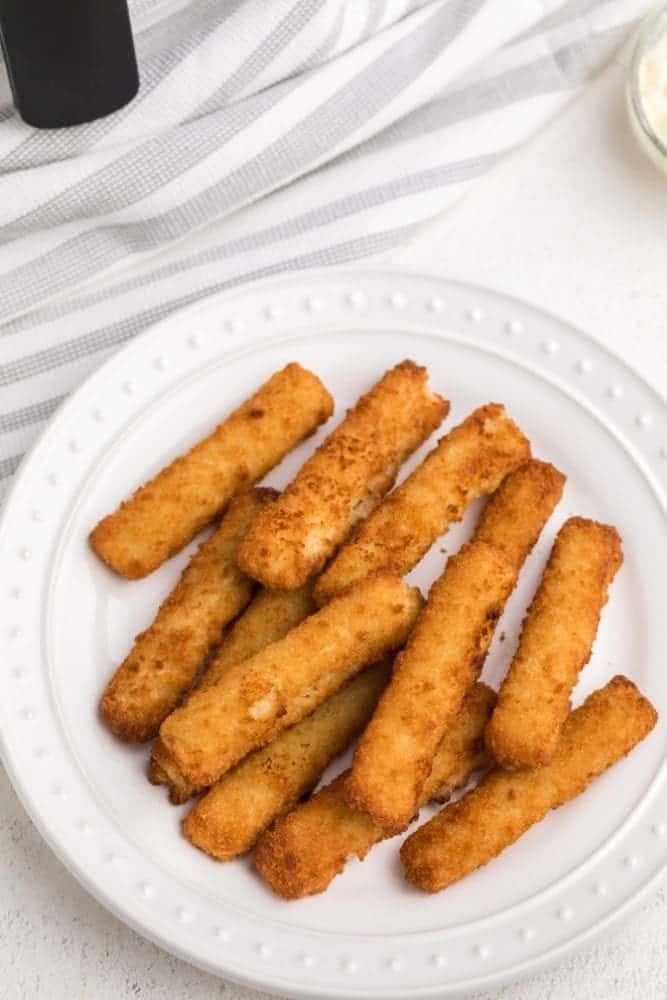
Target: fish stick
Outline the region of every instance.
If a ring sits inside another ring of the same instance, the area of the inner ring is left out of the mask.
[[[473,541],[448,560],[444,574],[433,584],[428,600],[402,653],[396,658],[393,675],[357,748],[346,788],[347,801],[352,807],[368,812],[374,821],[390,833],[401,832],[414,816],[438,746],[458,713],[466,693],[478,677],[497,622],[516,577],[513,567],[497,549],[485,542]]]
[[[314,597],[320,606],[339,591],[380,568],[403,576],[416,566],[435,540],[462,517],[469,504],[480,496],[491,493],[497,488],[505,476],[530,458],[530,443],[506,413],[502,405],[491,403],[477,409],[442,439],[410,476],[385,499],[361,526],[318,579]]]
[[[569,713],[571,693],[581,670],[589,660],[603,607],[607,599],[609,586],[622,562],[621,540],[615,528],[574,516],[564,523],[558,534],[539,587],[525,618],[517,651],[500,691],[497,705],[486,731],[487,746],[494,759],[505,769],[546,764],[555,752],[561,727]]]
[[[230,667],[249,658],[271,643],[283,638],[290,630],[306,618],[314,609],[311,584],[293,591],[272,591],[262,590],[256,595],[242,615],[232,624],[216,654],[200,678],[197,685],[198,690],[215,685]],[[160,763],[166,752],[159,739],[154,743],[149,770],[149,780],[154,784],[165,784],[170,786],[170,801],[175,804],[181,804],[196,794],[197,789],[176,773],[171,776],[177,780],[172,784],[168,773]]]
[[[386,661],[369,668],[347,683],[305,719],[283,732],[268,746],[248,756],[211,788],[186,816],[182,825],[183,834],[192,844],[218,860],[229,860],[248,851],[273,820],[293,807],[303,795],[311,791],[328,765],[364,727],[390,674],[390,663]]]
[[[349,858],[356,857],[362,861],[373,846],[386,838],[386,832],[365,813],[353,809],[345,802],[344,785],[350,771],[346,771],[306,802],[278,820],[258,841],[254,862],[255,868],[272,890],[285,899],[294,899],[324,891],[335,877],[342,872]],[[448,730],[435,756],[431,772],[420,797],[420,806],[434,798],[444,802],[454,790],[465,785],[473,773],[489,762],[482,741],[483,729],[495,701],[495,693],[483,683],[476,683],[466,697],[460,712]]]
[[[230,667],[249,658],[271,643],[283,638],[290,630],[303,621],[316,609],[312,595],[312,584],[308,583],[292,591],[273,591],[261,589],[245,611],[231,627],[216,655],[200,679],[198,687],[202,689],[216,685]]]
[[[142,742],[156,735],[160,725],[191,687],[209,652],[220,641],[223,627],[243,609],[253,595],[254,583],[237,568],[236,561],[237,548],[257,513],[277,498],[276,490],[254,489],[234,499],[220,525],[193,556],[175,587],[160,607],[152,624],[136,638],[133,647],[107,686],[100,703],[100,715],[113,733],[127,742]]]
[[[502,553],[511,569],[511,577],[504,601],[515,584],[522,564],[537,540],[543,527],[561,496],[565,480],[564,476],[550,464],[531,459],[508,475],[494,494],[484,510],[474,536],[475,540],[492,546]],[[439,621],[438,587],[433,589],[432,598],[436,606],[430,629],[435,630],[429,639],[429,614],[424,610],[426,642],[433,651],[439,643],[446,644],[450,623],[444,618]],[[416,775],[428,773],[427,745],[423,743],[422,750],[425,755],[418,764],[418,771],[402,771],[405,781],[415,780],[417,789],[420,780]],[[406,712],[418,727],[418,719],[405,700],[407,688],[397,690],[398,704],[398,724]],[[415,673],[414,683],[431,683],[424,678],[432,672],[438,673],[436,663],[421,662],[422,675]],[[451,711],[456,711],[456,697],[460,698],[473,679],[472,674],[458,690]],[[402,822],[408,822],[411,815],[406,802],[402,815]],[[381,795],[383,790],[378,786],[374,794]],[[417,649],[416,658],[423,656]],[[400,738],[402,742],[406,739],[403,732]],[[388,727],[384,735],[391,733]],[[395,784],[391,793],[395,796]],[[394,738],[391,743],[400,742]],[[406,741],[404,749],[408,752]]]
[[[97,555],[111,568],[124,577],[132,579],[144,577],[191,541],[200,530],[222,512],[232,497],[263,477],[302,440],[312,434],[333,413],[333,400],[317,376],[294,362],[275,374],[208,436],[142,486],[113,513],[101,520],[91,533],[90,542]]]
[[[562,728],[555,755],[547,765],[511,772],[494,768],[476,788],[443,811],[407,838],[399,851],[407,880],[426,892],[438,892],[489,862],[555,809],[582,793],[592,781],[633,749],[654,727],[658,713],[627,677],[616,676],[604,687],[591,694],[581,706],[570,714]]]
[[[269,743],[284,729],[300,721],[365,666],[377,661],[404,643],[424,601],[418,591],[391,574],[379,574],[347,592],[289,632],[287,636],[258,652],[255,656],[228,669],[217,684],[192,694],[185,705],[170,715],[161,726],[160,737],[166,756],[159,761],[170,776],[175,771],[197,788],[209,787],[249,752]]]
[[[517,575],[537,540],[546,522],[561,498],[566,477],[551,464],[532,459],[507,476],[488,502],[482,513],[474,534],[475,539],[485,541],[497,547],[514,566]]]
[[[279,589],[295,589],[320,570],[354,525],[369,514],[393,483],[401,463],[424,441],[446,416],[450,405],[428,389],[426,369],[406,360],[392,369],[349,411],[342,422],[307,461],[269,516],[260,516],[238,552],[241,569],[267,587]]]

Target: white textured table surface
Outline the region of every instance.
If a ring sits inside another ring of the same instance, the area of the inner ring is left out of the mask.
[[[449,214],[423,231],[411,245],[383,260],[384,266],[434,272],[500,289],[539,305],[577,324],[630,360],[654,385],[667,390],[667,180],[643,160],[627,130],[622,100],[623,66],[619,59],[583,97],[517,155],[504,163]],[[228,1000],[253,1000],[261,995],[228,985],[173,958],[128,930],[85,893],[51,854],[20,807],[4,773],[0,769],[0,999],[5,1000],[212,1000],[223,995]],[[667,895],[664,890],[646,901],[627,924],[557,967],[495,993],[477,994],[473,1000],[662,1000],[667,997]]]

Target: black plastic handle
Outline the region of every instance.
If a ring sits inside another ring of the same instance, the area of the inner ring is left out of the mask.
[[[139,81],[134,45],[126,0],[0,0],[0,35],[15,103],[23,121],[37,128],[55,128],[80,124],[107,115],[128,103],[137,93]]]

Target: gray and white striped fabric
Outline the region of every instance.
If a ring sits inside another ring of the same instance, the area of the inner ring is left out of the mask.
[[[425,221],[451,204],[481,175],[549,118],[607,59],[649,4],[642,0],[130,0],[142,81],[139,95],[129,107],[94,124],[48,133],[30,130],[13,112],[7,85],[0,84],[0,489],[8,485],[22,455],[56,407],[107,355],[154,321],[223,287],[278,272],[370,258],[409,239]]]

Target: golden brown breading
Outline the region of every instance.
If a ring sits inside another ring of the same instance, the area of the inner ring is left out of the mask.
[[[437,748],[460,708],[466,693],[478,677],[497,622],[516,577],[513,567],[498,550],[485,542],[472,541],[448,560],[444,574],[434,584],[404,651],[396,658],[393,675],[357,748],[346,790],[349,805],[366,812],[387,831],[396,833],[405,828],[415,814],[424,784],[428,777]]]
[[[356,533],[322,574],[315,587],[315,600],[322,605],[335,593],[380,568],[404,575],[416,565],[436,539],[452,524],[462,518],[466,508],[476,498],[494,491],[505,476],[530,458],[530,443],[499,404],[491,403],[476,410],[443,438],[411,475],[389,495],[367,520],[362,523]]]
[[[283,638],[294,627],[306,618],[314,609],[311,583],[293,591],[274,591],[262,590],[256,595],[242,615],[233,623],[214,657],[198,681],[197,690],[215,685],[230,667],[249,658],[271,643]],[[154,784],[170,784],[170,800],[175,804],[181,804],[196,794],[197,789],[188,783],[177,771],[169,770],[168,759],[165,768],[161,762],[167,755],[159,739],[154,744],[149,770],[149,780]]]
[[[504,767],[511,768],[544,764],[554,755],[561,727],[569,711],[571,693],[581,670],[590,657],[602,609],[607,599],[609,586],[622,561],[621,540],[615,528],[575,516],[564,523],[559,532],[539,587],[524,621],[519,646],[500,691],[498,703],[486,731],[487,746],[495,760]]]
[[[284,899],[294,899],[324,891],[336,875],[342,872],[348,859],[352,857],[363,859],[374,845],[385,839],[386,834],[367,814],[353,809],[345,801],[344,786],[349,770],[320,790],[308,801],[280,819],[259,840],[254,861],[256,869],[271,888]],[[468,693],[457,717],[448,730],[435,756],[431,773],[423,789],[420,805],[433,798],[444,800],[457,788],[466,784],[472,773],[485,765],[488,759],[483,746],[482,732],[495,700],[495,694],[485,684],[477,683]]]
[[[102,560],[120,575],[133,579],[147,575],[194,538],[197,532],[223,511],[232,496],[259,480],[302,440],[314,432],[333,412],[333,400],[317,376],[294,362],[275,374],[208,436],[183,455],[173,461],[96,526],[90,536],[91,545]]]
[[[182,825],[183,833],[190,842],[218,860],[229,860],[247,851],[273,820],[293,807],[303,795],[311,791],[328,765],[364,727],[390,674],[390,664],[386,661],[367,669],[350,681],[305,719],[283,732],[268,746],[248,756],[211,788],[185,818]]]
[[[551,464],[532,459],[508,475],[486,505],[475,531],[475,539],[485,541],[497,547],[515,567],[517,574],[537,540],[546,522],[561,498],[566,477]]]
[[[583,792],[593,779],[632,750],[652,730],[658,716],[650,703],[626,677],[616,676],[605,687],[590,695],[581,707],[572,712],[563,726],[555,755],[548,765],[512,772],[494,768],[477,787],[408,837],[400,851],[406,877],[414,885],[428,892],[437,892],[492,860],[549,812]]]
[[[404,643],[423,603],[420,593],[391,574],[379,574],[347,592],[251,658],[228,669],[217,684],[192,694],[186,704],[166,719],[160,730],[161,742],[171,761],[159,760],[164,770],[175,770],[197,788],[208,787],[248,753],[270,742],[284,729],[308,715],[350,677]]]
[[[178,583],[160,607],[151,626],[137,637],[130,652],[105,689],[100,706],[101,715],[106,724],[118,737],[129,742],[142,742],[156,735],[160,725],[191,687],[209,652],[220,641],[223,627],[241,611],[251,598],[255,584],[237,568],[236,559],[238,546],[258,512],[278,496],[274,490],[254,489],[234,499],[220,525],[200,547],[185,569]]]
[[[389,371],[347,414],[343,421],[307,461],[268,516],[260,516],[240,549],[239,560],[242,570],[266,586],[281,589],[295,589],[320,570],[354,525],[370,513],[393,482],[400,465],[430,434],[447,414],[450,405],[427,388],[427,370],[409,361],[404,361]]]
[[[175,805],[181,805],[205,789],[194,785],[184,777],[175,764],[158,734],[153,743],[147,774],[150,783],[154,785],[165,785],[168,789],[170,802]]]
[[[446,731],[437,749],[429,776],[424,784],[418,806],[434,801],[446,802],[454,791],[467,783],[472,773],[488,765],[490,761],[483,740],[483,730],[496,702],[496,693],[483,682],[476,682],[468,691],[457,714]]]
[[[260,590],[244,612],[230,628],[216,654],[199,681],[198,688],[202,689],[216,684],[230,667],[249,658],[271,643],[283,638],[288,632],[316,610],[312,595],[312,582],[292,591]]]

